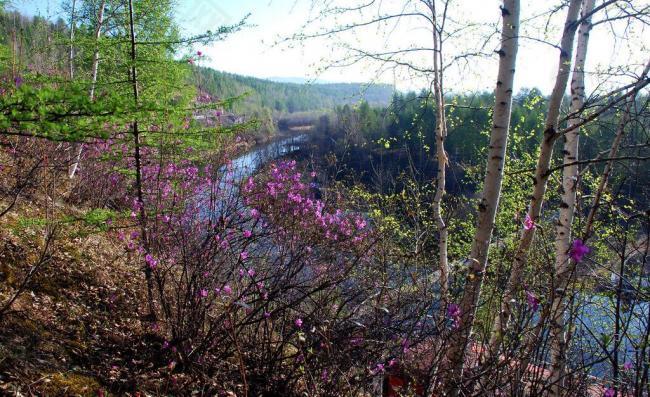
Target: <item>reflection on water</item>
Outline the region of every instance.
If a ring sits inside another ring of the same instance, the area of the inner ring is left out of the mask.
[[[266,163],[277,158],[284,156],[300,149],[299,144],[305,141],[307,135],[303,134],[274,141],[253,149],[247,153],[233,160],[231,164],[233,174],[232,175],[235,183],[254,174],[258,169]],[[227,166],[222,166],[220,169],[221,172],[225,172]]]

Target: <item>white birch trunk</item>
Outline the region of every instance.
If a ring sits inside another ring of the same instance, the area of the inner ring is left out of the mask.
[[[560,54],[557,75],[554,88],[551,95],[544,130],[544,135],[540,147],[540,155],[536,166],[533,192],[529,206],[528,215],[533,221],[537,221],[540,216],[548,179],[548,172],[553,152],[553,145],[558,137],[557,132],[560,108],[566,89],[570,71],[575,32],[577,28],[576,23],[579,13],[581,0],[571,0],[567,14],[561,41]],[[496,316],[492,329],[488,352],[491,359],[497,356],[503,338],[504,330],[510,318],[512,311],[511,304],[520,288],[522,275],[527,258],[528,251],[533,239],[535,231],[535,227],[522,232],[502,301],[500,313]]]
[[[100,5],[95,33],[95,50],[93,54],[93,58],[91,70],[91,85],[89,95],[90,100],[93,101],[95,96],[95,91],[98,73],[99,59],[99,44],[98,42],[101,36],[104,18],[104,13],[106,1],[103,0]],[[70,179],[74,178],[80,161],[83,149],[83,143],[79,143],[78,146],[74,161],[70,166],[68,175]]]
[[[442,303],[441,308],[445,313],[448,294],[448,281],[449,277],[448,254],[448,230],[442,215],[442,202],[446,188],[446,169],[448,162],[444,144],[447,134],[445,109],[444,108],[444,95],[442,85],[443,78],[442,65],[442,53],[440,36],[437,27],[437,17],[435,7],[435,2],[431,1],[429,4],[433,22],[432,27],[434,51],[433,52],[434,74],[434,95],[436,110],[436,153],[438,166],[436,191],[433,202],[433,207],[434,217],[438,232],[438,252],[440,276],[439,282],[440,286],[440,295]]]
[[[571,224],[574,213],[576,196],[575,191],[575,182],[578,176],[578,169],[577,164],[563,167],[562,205],[560,211],[560,216],[556,230],[556,256],[555,273],[556,287],[550,310],[551,372],[552,396],[561,396],[564,389],[563,382],[566,365],[566,352],[569,339],[566,334],[564,317],[566,301],[566,291],[577,264],[570,259],[571,237]],[[583,237],[585,241],[591,234],[596,211],[615,161],[609,160],[606,165],[597,188],[587,220]],[[616,135],[612,143],[608,156],[614,159],[620,145],[626,126],[630,119],[630,109],[636,98],[636,94],[628,98],[625,109],[621,117]],[[577,150],[579,128],[566,133],[564,165],[578,161]],[[588,41],[590,21],[585,19],[586,26],[580,28],[581,37]],[[575,77],[581,55],[580,40],[578,44]],[[650,63],[648,63],[640,79],[642,83],[650,68]],[[569,120],[569,126],[579,124],[581,120],[577,118]],[[584,85],[584,74],[580,69],[578,77],[582,79],[582,85]],[[593,6],[593,0],[586,0],[585,7]],[[580,107],[576,109],[572,105],[571,112],[573,115]],[[575,157],[569,154],[576,153]],[[582,49],[586,54],[586,48]],[[582,94],[584,99],[584,90]]]
[[[453,395],[458,390],[454,383],[461,380],[466,348],[473,322],[485,270],[489,246],[500,196],[511,115],[513,85],[518,47],[520,4],[520,0],[504,0],[502,15],[501,47],[499,51],[499,66],[495,94],[493,117],[486,171],[482,196],[478,209],[478,222],[471,250],[464,294],[460,304],[461,314],[458,329],[452,334],[451,343],[446,356],[448,373],[447,378],[447,387]]]
[[[576,202],[576,192],[579,168],[574,162],[578,161],[579,139],[580,128],[576,128],[564,135],[563,165],[564,164],[562,180],[560,214],[556,227],[556,261],[555,268],[557,288],[551,307],[550,333],[551,337],[551,374],[550,381],[553,385],[552,394],[558,397],[561,393],[564,375],[566,348],[566,339],[564,333],[564,311],[562,307],[564,301],[567,273],[569,268],[571,241],[571,231]],[[579,114],[584,105],[585,99],[585,82],[584,73],[591,23],[590,15],[594,6],[594,0],[584,0],[581,17],[582,21],[578,30],[578,34],[575,63],[571,85],[571,101],[570,112],[575,116],[568,121],[569,127],[578,125],[581,121]]]
[[[70,80],[74,80],[74,44],[73,46],[74,38],[75,14],[76,0],[72,1],[70,28],[70,37],[69,60],[69,72]]]

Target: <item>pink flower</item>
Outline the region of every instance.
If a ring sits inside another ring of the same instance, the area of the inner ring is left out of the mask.
[[[270,318],[271,314],[270,312],[265,311],[264,314],[264,318]]]
[[[625,371],[629,371],[632,370],[633,366],[632,362],[627,361],[627,362],[624,363],[623,367]]]
[[[447,311],[447,315],[452,321],[452,328],[457,329],[460,325],[461,310],[459,305],[454,303],[450,303],[448,306]]]
[[[145,261],[151,270],[156,268],[158,263],[157,262],[152,256],[151,254],[146,254],[145,259]]]
[[[609,387],[607,388],[606,388],[604,392],[603,397],[615,397],[616,393],[616,392],[613,388]]]
[[[198,50],[200,51],[197,51],[196,55],[200,57],[203,55],[202,51]]]
[[[573,261],[577,263],[582,261],[583,257],[590,252],[590,248],[584,244],[581,239],[577,239],[573,241],[573,243],[570,252],[570,256]]]
[[[246,238],[250,238],[252,235],[252,231],[250,230],[244,230],[243,232],[243,236]]]
[[[240,258],[243,262],[244,261],[248,259],[248,252],[246,251],[242,251],[240,254]]]
[[[192,58],[188,58],[187,61],[188,64],[193,65],[194,65],[194,59]]]
[[[250,270],[249,268],[247,272],[250,277],[254,277],[256,273],[254,269],[252,267]]]
[[[294,321],[294,323],[296,327],[301,328],[303,324],[303,323],[302,319],[298,318]]]
[[[527,212],[524,222],[524,229],[526,230],[530,230],[534,228],[536,226],[534,222],[528,213]]]
[[[249,177],[244,187],[244,191],[249,193],[253,190],[255,186],[254,179],[251,177]],[[254,210],[255,209],[251,210],[251,214],[252,214]]]
[[[225,285],[223,288],[224,295],[225,294],[230,295],[232,293],[232,289],[229,285]]]
[[[528,291],[526,291],[526,300],[528,305],[534,313],[538,310],[539,306],[539,299],[532,293]]]
[[[207,289],[201,289],[200,291],[200,295],[203,299],[204,298],[208,296],[208,292]]]

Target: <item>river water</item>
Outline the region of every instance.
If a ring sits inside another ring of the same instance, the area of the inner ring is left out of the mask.
[[[300,149],[300,144],[306,141],[307,134],[301,134],[292,136],[281,138],[275,140],[255,147],[246,153],[232,160],[231,164],[234,182],[240,181],[252,175],[261,167],[265,164],[273,160],[287,155]],[[222,172],[226,170],[226,165],[220,168]]]
[[[605,361],[594,364],[590,371],[592,375],[599,377],[607,377],[611,371],[611,362],[607,360],[604,351],[605,345],[610,355],[614,350],[614,344],[613,339],[616,314],[616,298],[597,294],[597,295],[580,297],[582,304],[577,313],[576,320],[576,327],[571,355],[578,367],[581,362],[587,363],[599,361],[604,358]],[[637,361],[637,354],[641,347],[650,322],[650,302],[638,301],[625,302],[620,317],[622,335],[619,349],[619,365],[622,366],[626,362],[633,363]],[[640,359],[647,362],[648,357]]]

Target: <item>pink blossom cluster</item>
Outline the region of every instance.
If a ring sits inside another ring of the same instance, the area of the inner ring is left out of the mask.
[[[297,170],[295,161],[284,161],[272,165],[266,179],[256,181],[251,177],[244,183],[244,192],[246,196],[246,202],[256,210],[269,215],[274,222],[287,222],[280,219],[281,216],[299,223],[295,225],[306,231],[316,232],[329,241],[349,242],[353,244],[360,244],[368,233],[367,222],[361,214],[347,213],[339,209],[329,209],[324,201],[314,198],[311,186],[303,181],[303,174]]]

